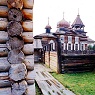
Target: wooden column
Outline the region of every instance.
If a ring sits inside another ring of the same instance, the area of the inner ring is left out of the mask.
[[[35,86],[34,81],[35,77],[34,68],[34,55],[33,38],[33,5],[34,1],[32,0],[0,0],[0,95],[30,95],[30,93],[33,95],[35,95]]]

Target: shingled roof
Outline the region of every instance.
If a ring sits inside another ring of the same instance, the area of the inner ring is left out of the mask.
[[[81,27],[85,26],[80,18],[80,17],[79,13],[71,26],[73,27],[76,26],[83,26]]]

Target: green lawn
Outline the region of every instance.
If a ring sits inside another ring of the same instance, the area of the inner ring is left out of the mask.
[[[95,72],[84,72],[86,73],[81,73],[67,74],[61,74],[51,73],[56,79],[64,85],[64,86],[72,91],[77,95],[95,95]]]

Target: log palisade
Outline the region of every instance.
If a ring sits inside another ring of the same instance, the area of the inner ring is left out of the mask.
[[[35,82],[34,61],[34,55],[33,38],[33,8],[34,0],[0,0],[0,95],[35,95]]]

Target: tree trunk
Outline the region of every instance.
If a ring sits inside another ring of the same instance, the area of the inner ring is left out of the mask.
[[[8,7],[6,6],[0,6],[0,17],[7,17],[8,15]]]
[[[10,87],[11,86],[11,82],[8,80],[0,80],[0,88],[5,87]]]
[[[15,21],[22,21],[22,12],[18,9],[14,9],[13,7],[11,10],[10,8],[8,14],[8,18],[11,22],[12,20]]]
[[[8,36],[7,32],[3,31],[0,31],[0,43],[6,43],[7,39],[8,41]]]
[[[24,42],[31,43],[33,43],[33,32],[23,32],[21,36],[23,37]]]
[[[11,92],[11,87],[9,88],[0,88],[0,94],[3,95],[12,95]]]
[[[22,22],[22,26],[24,31],[28,32],[32,32],[33,30],[33,22],[31,21],[27,21],[29,20]]]
[[[19,83],[14,83],[12,86],[12,95],[24,95],[25,91],[26,93],[27,86],[27,82],[26,81],[22,81]],[[32,94],[32,93],[31,92],[31,94]]]
[[[0,59],[0,72],[3,71],[5,72],[9,70],[11,66],[9,62],[8,63],[7,58],[3,57],[1,58]]]
[[[23,63],[24,57],[24,53],[20,50],[11,50],[8,54],[8,61],[12,64],[18,64]]]
[[[32,20],[33,18],[33,10],[29,9],[24,9],[23,8],[22,13],[25,19]]]
[[[0,48],[0,57],[6,57],[8,54],[8,49],[6,48]]]
[[[23,31],[22,25],[18,22],[14,21],[10,21],[12,22],[8,23],[7,31],[9,36],[19,36]]]
[[[7,29],[7,26],[8,22],[6,18],[0,18],[0,30],[4,30],[3,31]]]
[[[23,7],[23,0],[7,0],[8,7],[11,8],[16,8],[21,10]]]
[[[28,55],[33,54],[34,51],[33,44],[25,44],[22,50],[24,54]]]
[[[26,73],[27,75],[27,70],[25,64],[23,63],[19,64],[12,64],[10,69],[9,72],[9,76],[11,80],[15,81],[19,81],[23,79],[25,79]]]
[[[6,48],[6,44],[0,44],[0,48]]]
[[[19,50],[23,48],[24,44],[24,42],[22,38],[23,37],[18,36],[16,37],[10,37],[10,38],[7,42],[6,44],[8,49],[10,50],[17,49]]]

